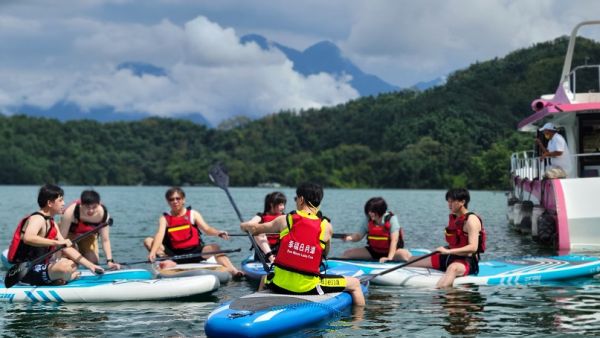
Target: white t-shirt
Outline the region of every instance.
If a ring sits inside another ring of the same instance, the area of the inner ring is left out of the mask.
[[[547,149],[550,152],[556,151],[560,151],[563,153],[559,156],[553,157],[551,159],[551,165],[556,166],[562,168],[566,172],[567,176],[571,176],[571,161],[572,161],[568,147],[564,138],[559,133],[555,133],[549,141]]]

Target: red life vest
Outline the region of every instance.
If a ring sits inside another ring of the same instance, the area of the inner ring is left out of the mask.
[[[481,253],[485,252],[486,246],[486,235],[481,218],[477,215],[471,212],[469,212],[464,215],[458,216],[450,213],[449,218],[448,226],[445,230],[445,238],[449,245],[450,249],[463,247],[469,244],[468,239],[468,234],[463,228],[468,218],[471,214],[475,215],[481,222],[481,230],[479,234],[478,246],[477,253]]]
[[[105,223],[108,219],[108,213],[106,207],[102,204],[100,204],[103,210],[104,214],[101,221],[98,223],[85,222],[81,220],[80,215],[80,207],[81,203],[78,199],[75,203],[76,204],[74,209],[73,216],[73,220],[69,228],[69,232],[79,235],[90,231],[94,229],[99,225]]]
[[[390,234],[391,225],[390,220],[393,215],[390,211],[384,218],[384,225],[377,225],[373,220],[369,220],[368,224],[368,228],[367,241],[370,248],[377,253],[388,254],[390,246],[391,238],[391,232]],[[399,237],[397,245],[397,248],[403,248],[404,244],[403,238],[401,230],[399,232]]]
[[[186,213],[182,216],[173,216],[169,213],[163,213],[167,223],[166,233],[163,242],[168,248],[177,250],[194,248],[202,245],[202,242],[200,232],[196,225],[195,225],[191,216],[191,207],[187,207]]]
[[[20,263],[33,260],[38,257],[54,249],[54,246],[46,247],[42,247],[32,246],[24,243],[22,239],[24,232],[23,226],[25,225],[31,216],[36,215],[42,216],[46,222],[46,227],[45,238],[53,240],[57,238],[58,231],[57,231],[54,220],[50,217],[46,216],[39,212],[35,212],[23,218],[18,224],[13,236],[9,249],[7,257],[9,262],[13,264]],[[49,261],[50,257],[47,258],[46,263]]]
[[[306,217],[292,210],[287,216],[287,228],[282,232],[286,233],[282,236],[278,253],[275,259],[274,265],[289,271],[296,272],[301,274],[318,276],[320,273],[320,266],[325,243],[321,239],[325,230],[325,221],[322,217],[313,216],[314,218]]]
[[[282,215],[284,215],[282,213],[274,214],[268,214],[258,213],[260,214],[256,214],[261,217],[260,223],[264,223],[269,222]],[[266,236],[270,247],[273,248],[279,244],[279,234],[267,234]]]

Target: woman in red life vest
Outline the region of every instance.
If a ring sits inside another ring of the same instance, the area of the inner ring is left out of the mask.
[[[276,191],[266,195],[264,203],[264,212],[259,213],[247,222],[252,223],[265,223],[271,221],[280,216],[284,216],[283,212],[287,201],[285,195],[280,192]],[[279,233],[274,233],[272,234],[261,234],[254,236],[258,245],[271,263],[274,262],[276,253],[279,246]]]
[[[329,250],[330,240],[333,233],[332,227],[327,218],[323,217],[319,211],[319,207],[323,196],[323,190],[321,186],[313,183],[303,183],[297,188],[295,197],[296,209],[284,217],[278,217],[267,223],[256,223],[246,222],[241,224],[241,229],[255,235],[263,233],[280,233],[280,248],[274,262],[274,271],[261,280],[261,287],[265,285],[277,293],[298,294],[320,294],[334,292],[346,291],[351,294],[355,305],[364,306],[365,302],[359,280],[353,277],[320,274],[320,262]]]
[[[360,241],[366,234],[368,246],[364,247],[349,249],[344,252],[342,258],[361,259],[373,259],[378,260],[383,263],[389,260],[402,260],[406,261],[411,256],[408,250],[403,249],[404,245],[403,232],[396,215],[387,210],[387,204],[383,198],[379,197],[373,197],[366,202],[364,210],[366,218],[359,232],[348,235],[342,240],[355,242]]]
[[[159,219],[158,229],[154,237],[147,237],[144,241],[144,246],[149,250],[148,259],[153,262],[157,256],[169,256],[199,253],[220,250],[220,247],[216,244],[204,244],[201,237],[202,233],[211,236],[216,236],[228,240],[228,232],[217,230],[206,223],[201,214],[197,211],[185,206],[185,193],[180,187],[174,187],[167,190],[165,197],[171,209],[168,213],[164,213]],[[222,265],[235,277],[240,277],[244,274],[234,266],[226,255],[220,254],[216,256],[217,262]],[[211,256],[202,256],[175,261],[167,260],[160,262],[160,268],[166,268],[176,266],[177,263],[195,263],[209,258]]]
[[[72,239],[83,233],[91,230],[102,223],[107,222],[110,216],[106,208],[101,202],[99,193],[93,190],[85,190],[80,194],[80,199],[66,208],[61,218],[60,226],[61,234],[66,238]],[[77,249],[82,255],[95,264],[99,263],[98,233],[102,239],[102,246],[106,259],[108,268],[113,269],[120,269],[120,265],[113,258],[110,239],[109,237],[110,227],[104,227],[96,233],[82,240],[77,243]]]
[[[479,253],[484,251],[485,247],[485,233],[481,219],[476,215],[468,211],[468,204],[470,200],[469,192],[463,188],[449,189],[446,195],[446,200],[450,211],[449,222],[445,232],[445,238],[449,245],[436,248],[439,253],[410,265],[416,267],[431,267],[445,272],[438,282],[436,287],[441,288],[453,286],[454,278],[478,273],[478,267]]]
[[[55,215],[62,213],[64,205],[64,191],[58,186],[47,184],[40,188],[38,195],[38,203],[40,210],[22,219],[18,225],[9,248],[8,258],[11,263],[16,264],[31,261],[52,250],[55,246],[66,245],[67,247],[61,250],[63,257],[55,261],[49,259],[45,262],[32,266],[21,282],[33,285],[40,285],[63,284],[78,277],[77,264],[81,264],[92,271],[103,272],[102,268],[89,261],[71,246],[71,241],[63,238],[54,220]]]

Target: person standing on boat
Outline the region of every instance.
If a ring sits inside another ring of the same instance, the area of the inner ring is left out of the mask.
[[[101,203],[101,199],[99,193],[93,190],[84,190],[81,194],[79,199],[66,208],[61,218],[60,225],[61,235],[66,238],[73,239],[79,235],[91,230],[95,227],[108,221],[110,217],[106,207]],[[77,242],[77,250],[87,259],[95,264],[99,263],[98,234],[102,239],[102,247],[105,255],[108,268],[113,270],[120,269],[120,265],[116,263],[112,254],[111,244],[109,234],[109,227],[103,227],[99,232]]]
[[[438,282],[436,287],[441,288],[452,286],[455,278],[472,274],[476,275],[479,271],[478,260],[479,262],[479,254],[485,252],[486,234],[482,222],[479,216],[467,209],[470,198],[468,190],[461,188],[447,190],[446,199],[450,212],[448,225],[445,230],[445,238],[448,244],[447,246],[441,246],[436,249],[437,253],[425,259],[415,262],[410,266],[417,267],[425,267],[437,269],[445,272]]]
[[[276,191],[270,193],[265,196],[264,206],[264,210],[262,213],[258,213],[247,223],[265,223],[273,220],[283,214],[287,200],[285,195],[281,192]],[[279,233],[274,233],[272,234],[261,234],[254,236],[258,245],[267,258],[272,263],[274,262],[277,251],[279,247]]]
[[[96,273],[104,273],[103,269],[88,260],[71,246],[71,241],[62,237],[57,225],[54,221],[54,216],[62,213],[64,205],[64,191],[56,185],[46,184],[40,188],[37,201],[40,209],[20,221],[15,231],[9,248],[8,257],[9,262],[15,264],[31,261],[49,252],[56,246],[63,245],[67,246],[61,250],[63,257],[55,261],[48,260],[42,263],[32,266],[21,282],[33,285],[42,285],[63,284],[79,276],[77,269],[79,263]]]
[[[565,178],[571,176],[571,156],[566,142],[563,136],[559,134],[557,129],[553,123],[547,122],[542,128],[538,129],[543,132],[544,136],[548,141],[547,149],[539,138],[536,138],[536,142],[540,148],[541,152],[541,159],[550,158],[551,164],[547,169],[545,175],[546,178]]]
[[[318,211],[323,197],[323,190],[320,185],[312,183],[304,183],[297,187],[295,200],[296,210],[265,223],[258,223],[246,222],[240,224],[241,229],[253,235],[276,232],[280,234],[280,248],[274,262],[274,270],[262,279],[261,286],[266,286],[276,293],[316,295],[320,294],[345,291],[349,292],[353,299],[353,303],[358,306],[365,306],[365,300],[358,278],[333,275],[320,275],[320,269],[321,261],[328,252],[333,231],[328,219]]]
[[[355,242],[360,241],[367,234],[367,247],[348,249],[343,253],[342,258],[357,259],[373,259],[378,260],[383,263],[389,260],[402,260],[406,261],[411,256],[409,251],[404,248],[403,232],[398,220],[397,216],[387,209],[387,202],[381,197],[373,197],[366,202],[364,209],[366,217],[364,222],[359,232],[347,235],[343,240]]]
[[[159,219],[158,229],[154,237],[147,237],[144,241],[144,245],[149,252],[148,257],[149,261],[154,262],[157,256],[161,257],[178,255],[197,254],[205,252],[221,250],[217,244],[211,244],[205,245],[202,240],[201,235],[203,233],[209,236],[217,236],[226,240],[230,240],[227,232],[218,230],[207,224],[200,213],[190,207],[185,207],[185,193],[180,187],[173,187],[167,190],[165,197],[171,209],[170,212],[165,212]],[[226,255],[222,254],[215,255],[217,263],[224,266],[227,271],[234,277],[242,277],[243,273],[234,266]],[[210,257],[208,256],[201,256],[184,259],[162,261],[159,267],[163,269],[176,266],[177,263],[196,263]]]

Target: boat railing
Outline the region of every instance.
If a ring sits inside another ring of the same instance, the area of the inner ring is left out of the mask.
[[[570,89],[573,95],[573,100],[579,102],[596,102],[600,101],[600,65],[581,65],[574,68],[570,73]],[[586,84],[592,84],[589,81],[590,75],[586,73],[586,75],[581,75],[582,72],[592,70],[594,69],[596,70],[596,75],[597,83],[595,87],[589,87],[585,88],[583,92],[577,93],[577,78],[578,72],[583,79],[582,82],[586,81]]]
[[[533,151],[522,151],[511,154],[511,177],[517,177],[530,180],[539,179],[543,177],[546,170],[550,165],[548,159],[542,159],[541,157],[535,156]],[[573,168],[578,168],[577,163],[580,163],[580,170],[572,170],[578,173],[575,177],[596,177],[600,176],[600,152],[596,152],[594,153],[584,153],[571,155],[573,166]],[[598,163],[598,165],[589,165],[583,164],[585,161]]]

